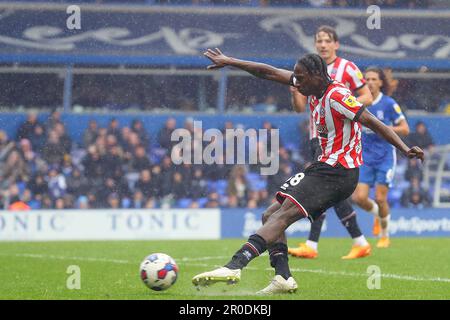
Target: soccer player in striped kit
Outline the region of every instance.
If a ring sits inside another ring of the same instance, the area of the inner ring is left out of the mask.
[[[361,124],[371,129],[397,148],[407,157],[424,159],[424,152],[418,147],[409,148],[394,131],[376,118],[359,103],[348,88],[330,78],[324,61],[318,54],[308,54],[298,60],[294,68],[294,72],[276,68],[266,64],[241,60],[226,56],[218,49],[214,50],[209,49],[203,54],[213,62],[207,69],[216,69],[228,66],[236,67],[258,77],[296,87],[303,95],[308,97],[310,111],[319,133],[319,142],[322,152],[316,161],[303,172],[297,174],[286,181],[280,188],[276,195],[277,204],[272,204],[264,213],[263,224],[233,256],[227,264],[217,269],[194,276],[192,281],[195,286],[208,286],[217,282],[235,283],[240,281],[242,269],[252,260],[268,249],[271,264],[275,269],[275,276],[268,286],[258,292],[262,294],[291,293],[296,291],[298,286],[289,269],[288,260],[288,251],[285,230],[298,219],[307,218],[312,222],[318,218],[329,208],[350,197],[357,185],[359,176],[359,168],[362,164]]]
[[[358,101],[365,106],[369,106],[372,102],[372,96],[370,91],[365,84],[365,80],[362,74],[356,65],[352,62],[337,56],[337,51],[339,47],[338,36],[334,28],[327,26],[322,26],[317,29],[315,36],[315,46],[318,53],[324,60],[327,64],[327,71],[331,78],[343,84],[353,92],[356,96]],[[348,198],[333,206],[336,213],[341,222],[347,230],[353,241],[351,251],[342,259],[350,259],[361,258],[370,255],[371,247],[362,233],[357,222],[356,213],[351,204]],[[301,258],[316,258],[318,255],[318,244],[323,223],[326,217],[325,213],[312,223],[308,239],[305,243],[300,243],[298,247],[293,248],[289,248],[289,254]],[[317,160],[317,157],[322,153],[318,141],[318,131],[310,113],[310,146],[311,160]],[[304,112],[308,103],[307,98],[299,92],[295,87],[291,86],[292,102],[294,109],[298,112]]]

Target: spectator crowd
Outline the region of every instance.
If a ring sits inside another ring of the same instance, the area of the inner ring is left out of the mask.
[[[92,119],[83,134],[82,143],[74,143],[67,132],[59,111],[53,111],[44,124],[38,120],[37,114],[30,113],[25,122],[20,125],[15,138],[9,138],[4,131],[0,131],[0,205],[3,209],[22,210],[26,209],[105,208],[166,208],[170,207],[193,208],[255,208],[269,206],[278,187],[294,173],[303,169],[311,160],[306,149],[308,132],[305,123],[299,124],[300,147],[280,143],[278,174],[262,176],[258,165],[205,164],[201,165],[186,164],[174,165],[171,155],[175,143],[170,139],[172,132],[178,127],[175,118],[169,118],[155,139],[157,143],[152,143],[147,130],[139,119],[133,120],[130,126],[120,126],[118,119],[111,119],[106,127],[101,127]],[[404,180],[408,182],[398,203],[406,207],[418,207],[429,206],[431,201],[428,192],[421,186],[423,177],[421,164],[410,159],[404,172]],[[418,123],[415,132],[408,137],[410,143],[428,150],[433,149],[433,142],[423,123]],[[183,125],[194,137],[202,137],[202,131],[195,134],[192,120],[188,119]],[[223,130],[232,129],[241,125],[225,122]],[[267,120],[262,127],[268,129],[274,128]],[[192,143],[205,143],[194,139]],[[235,156],[240,151],[236,149]]]

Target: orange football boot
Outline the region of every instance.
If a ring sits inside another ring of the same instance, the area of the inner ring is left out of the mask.
[[[381,237],[378,242],[377,244],[377,248],[388,248],[390,245],[390,241],[389,237]]]
[[[373,230],[372,228],[373,236],[377,237],[380,233],[381,232],[381,228],[380,219],[377,217],[375,217],[374,221]]]
[[[318,252],[309,246],[304,243],[299,243],[299,247],[295,248],[288,248],[288,253],[293,256],[296,257],[300,258],[313,259],[317,257],[318,256]]]
[[[347,259],[351,259],[362,258],[368,256],[371,254],[371,247],[369,243],[368,245],[364,246],[360,246],[356,245],[352,246],[352,248],[348,255],[342,257],[342,259],[349,260]]]

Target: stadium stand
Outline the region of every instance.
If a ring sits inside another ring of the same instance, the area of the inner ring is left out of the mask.
[[[292,173],[302,169],[306,161],[302,157],[302,148],[296,141],[284,141],[280,151],[280,171],[274,176],[261,176],[258,166],[222,165],[174,165],[170,156],[174,144],[165,139],[176,128],[180,127],[173,118],[169,118],[154,139],[150,139],[148,132],[140,120],[133,120],[129,126],[119,126],[120,118],[111,118],[106,126],[101,126],[93,119],[83,132],[80,143],[74,142],[66,131],[59,112],[54,110],[45,121],[40,121],[35,113],[30,113],[25,121],[19,125],[15,136],[8,137],[5,131],[0,131],[1,204],[3,208],[16,208],[19,200],[33,209],[58,208],[147,208],[172,207],[185,208],[192,207],[249,208],[264,207],[272,201],[272,194]],[[408,206],[430,206],[430,196],[427,191],[419,188],[423,178],[421,166],[417,161],[407,161],[402,157],[397,170],[396,185],[390,194],[390,202],[393,207]],[[424,128],[424,124],[420,122],[408,138],[429,151],[433,146],[432,139]],[[304,135],[299,124],[297,135]],[[189,129],[189,120],[184,123],[184,128]],[[420,191],[420,200],[413,196]],[[229,122],[226,128],[233,129]]]
[[[11,11],[1,18],[17,27],[17,31],[2,30],[0,62],[0,104],[2,111],[25,112],[33,110],[41,115],[29,114],[27,120],[2,115],[3,124],[0,139],[1,204],[3,208],[28,208],[15,202],[21,201],[33,209],[55,208],[230,207],[264,207],[269,203],[276,188],[294,172],[305,165],[304,142],[308,133],[296,122],[295,135],[283,132],[279,173],[266,178],[260,175],[258,166],[237,167],[229,165],[200,166],[194,165],[174,166],[170,157],[172,146],[169,135],[180,125],[171,120],[152,128],[153,122],[140,122],[141,115],[175,114],[251,114],[263,120],[281,113],[292,117],[289,92],[280,85],[259,82],[240,74],[206,74],[204,68],[207,63],[200,54],[205,45],[202,41],[225,43],[228,50],[244,57],[247,51],[266,58],[268,62],[290,69],[297,56],[311,49],[292,42],[288,27],[293,24],[310,36],[317,27],[299,17],[291,17],[287,24],[276,16],[277,6],[288,5],[315,7],[334,6],[346,8],[364,7],[373,4],[394,8],[434,8],[445,5],[446,1],[370,1],[345,0],[327,1],[81,1],[99,6],[83,11],[83,27],[80,31],[66,30],[57,24],[58,10],[66,15],[65,1],[19,1],[18,11]],[[346,25],[355,26],[355,31],[342,37],[341,43],[357,49],[344,52],[362,68],[378,63],[390,70],[394,91],[390,93],[400,104],[403,110],[437,113],[449,112],[448,54],[439,47],[445,45],[447,29],[445,9],[438,18],[408,17],[414,10],[403,11],[397,18],[395,10],[386,10],[386,27],[367,41],[366,30],[356,29],[361,17],[346,17]],[[398,165],[396,184],[389,198],[392,207],[430,205],[430,199],[423,194],[435,187],[417,173],[417,165],[403,160]],[[241,5],[270,7],[267,16],[259,14],[260,9],[247,9],[246,23],[228,24],[235,15],[220,12],[222,7],[212,9],[217,16],[194,14],[197,29],[174,25],[168,30],[161,30],[162,21],[176,21],[177,14],[184,14],[185,6],[176,6],[174,12],[156,13],[150,7],[157,4],[198,6],[207,5]],[[108,122],[92,122],[82,134],[76,129],[77,121],[64,122],[58,110],[47,117],[44,113],[58,108],[68,114],[88,117],[92,114],[114,114],[116,118],[108,117]],[[419,127],[409,138],[426,147],[448,143],[445,134],[434,134],[432,143]],[[64,4],[47,12],[45,8],[36,15],[36,6],[28,6],[28,2]],[[420,25],[420,34],[395,34],[399,27],[409,24],[411,33]],[[216,118],[216,128],[234,128],[239,124]],[[143,17],[125,5],[145,4]],[[122,4],[113,12],[108,12],[103,4]],[[210,23],[217,18],[227,23],[226,33],[220,23]],[[320,23],[336,24],[333,17],[326,17]],[[259,42],[252,35],[262,33],[265,39]],[[394,40],[393,46],[373,45]],[[418,190],[417,178],[427,190]],[[108,29],[98,23],[106,20]],[[272,47],[266,43],[281,41]],[[248,28],[249,33],[238,33]],[[43,11],[47,19],[40,18]],[[125,119],[137,119],[132,123]]]

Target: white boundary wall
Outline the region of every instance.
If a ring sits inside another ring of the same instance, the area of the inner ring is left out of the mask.
[[[118,240],[173,239],[220,239],[220,209],[203,209],[199,210],[193,209],[150,209],[148,210],[45,210],[18,212],[8,211],[0,211],[0,241],[35,241],[58,240]]]

